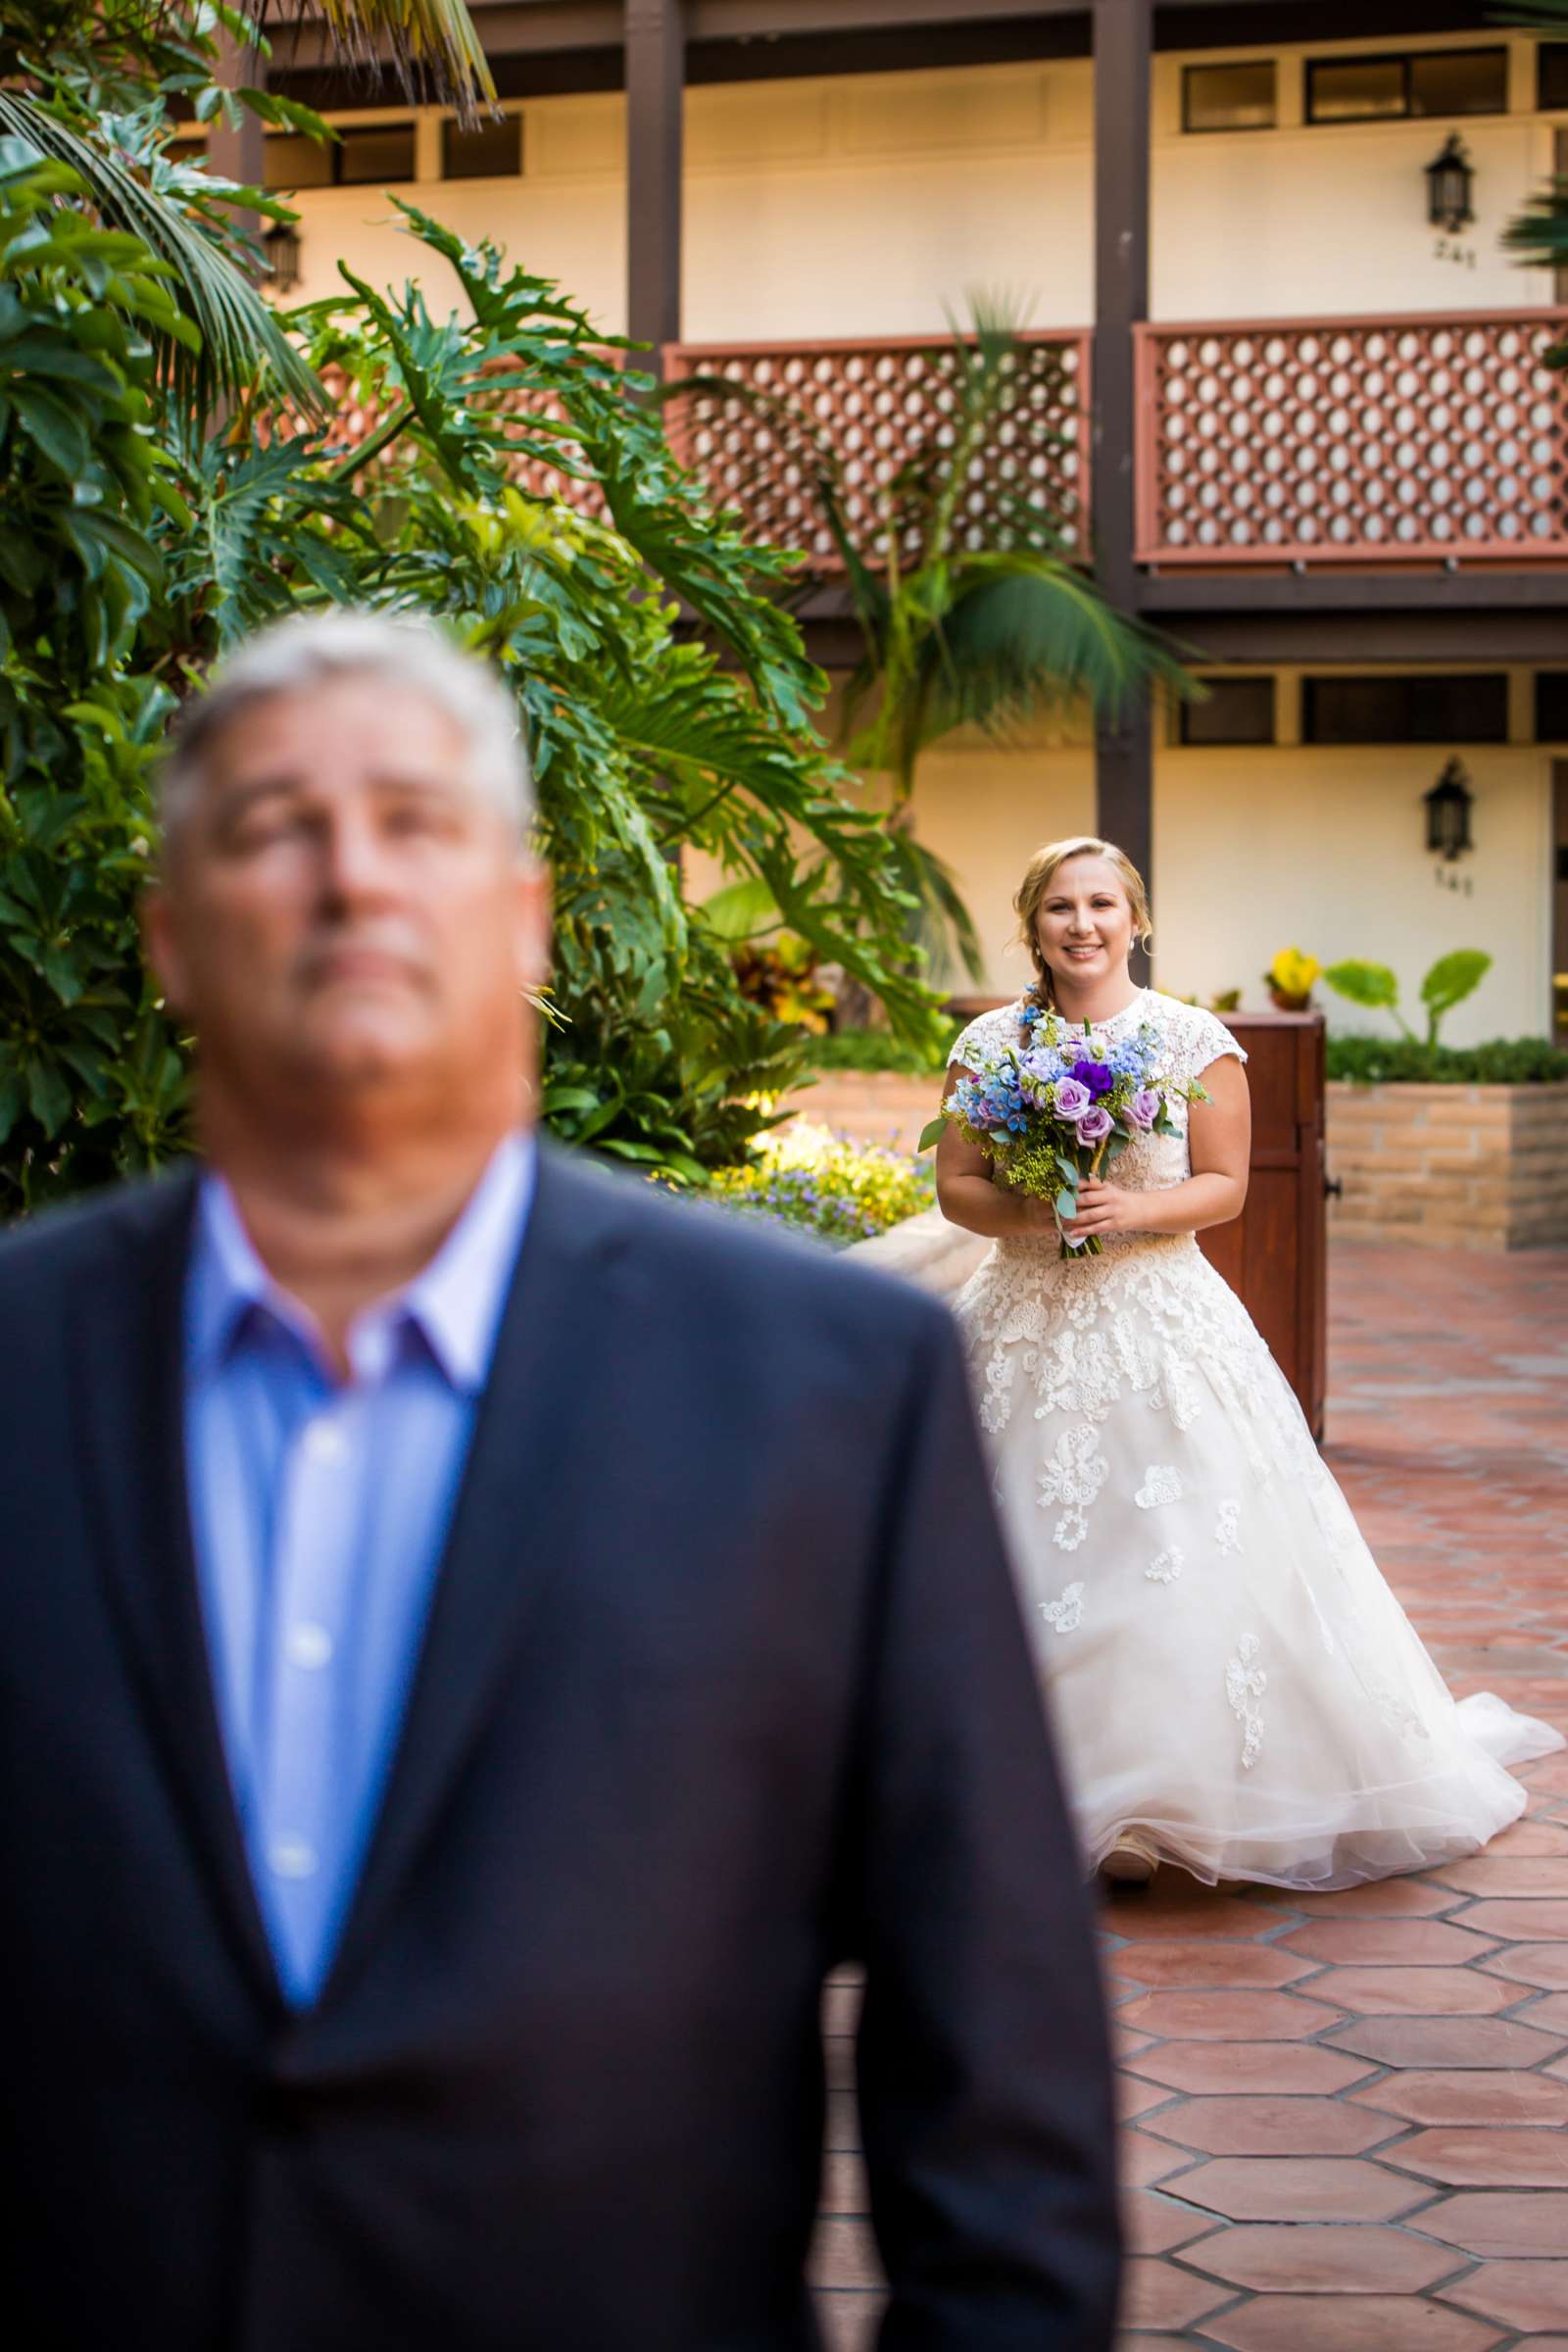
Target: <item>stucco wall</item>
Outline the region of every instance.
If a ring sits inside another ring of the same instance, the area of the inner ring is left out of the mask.
[[[699,88],[687,92],[686,335],[756,341],[938,330],[970,288],[1012,289],[1041,327],[1092,320],[1092,68],[1086,60]],[[1435,122],[1306,127],[1299,122],[1302,51],[1278,48],[1282,125],[1273,131],[1193,136],[1180,131],[1181,56],[1161,55],[1154,66],[1152,161],[1152,314],[1173,319],[1470,307],[1549,301],[1549,278],[1514,268],[1496,245],[1503,223],[1550,170],[1553,120],[1534,116],[1532,43],[1514,35],[1513,114],[1462,124],[1476,167],[1477,224],[1460,243],[1473,262],[1441,259],[1425,217],[1424,170],[1447,125]],[[530,268],[557,277],[613,332],[624,324],[624,108],[618,94],[525,101],[523,175],[500,180],[441,181],[438,117],[421,116],[420,183],[402,191],[464,232],[495,236]],[[338,253],[376,283],[403,278],[415,258],[378,190],[308,190],[301,195],[304,300],[332,290]],[[1330,43],[1316,54],[1389,45]]]

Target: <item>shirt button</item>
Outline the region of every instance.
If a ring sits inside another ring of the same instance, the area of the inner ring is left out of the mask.
[[[304,1446],[307,1455],[314,1460],[324,1462],[340,1459],[345,1447],[343,1432],[331,1421],[325,1418],[318,1418],[307,1424],[304,1433]]]
[[[307,1670],[320,1669],[331,1660],[334,1646],[331,1636],[323,1626],[310,1621],[302,1621],[289,1626],[286,1636],[286,1653],[289,1663]]]
[[[269,1864],[276,1876],[287,1879],[299,1880],[313,1877],[318,1867],[318,1858],[315,1850],[304,1838],[283,1835],[270,1842],[268,1851]]]

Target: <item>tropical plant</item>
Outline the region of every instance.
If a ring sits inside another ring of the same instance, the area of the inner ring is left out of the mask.
[[[738,401],[753,412],[759,427],[759,464],[777,464],[779,444],[811,486],[847,582],[861,640],[861,655],[842,693],[840,749],[852,768],[886,778],[893,831],[905,884],[922,911],[917,928],[937,980],[949,976],[956,954],[974,978],[982,973],[980,947],[952,872],[914,835],[910,808],[921,755],[937,740],[967,724],[1004,740],[1028,720],[1091,710],[1112,720],[1157,684],[1185,694],[1190,683],[1172,649],[1103,597],[1069,540],[1065,514],[1021,492],[1007,500],[1004,544],[978,551],[965,545],[960,520],[964,494],[1015,431],[1027,386],[1020,319],[1006,304],[975,298],[968,326],[952,334],[954,402],[925,444],[884,488],[876,544],[862,547],[848,519],[842,458],[800,402],[720,376],[701,375],[664,386],[664,401]]]
[[[344,451],[310,417],[289,424],[261,384],[207,436],[159,365],[152,334],[168,322],[167,267],[130,233],[100,228],[64,168],[27,155],[9,180],[0,274],[0,612],[10,623],[0,850],[0,1016],[11,1082],[0,1122],[7,1145],[0,1213],[162,1156],[179,1144],[185,1061],[135,962],[133,906],[151,836],[145,777],[168,710],[218,651],[275,612],[348,601],[434,614],[514,681],[538,772],[541,837],[557,877],[558,966],[542,1106],[558,1131],[596,1150],[692,1181],[745,1152],[760,1120],[747,1098],[784,1092],[804,1067],[804,1037],[741,996],[724,940],[682,901],[673,852],[690,843],[765,897],[811,953],[855,972],[905,1037],[923,1038],[933,1016],[900,935],[904,909],[880,825],[851,799],[808,723],[826,689],[773,593],[787,563],[717,521],[671,459],[658,420],[588,318],[549,285],[404,207],[407,227],[430,261],[449,264],[465,316],[435,320],[415,289],[394,298],[360,281],[289,320],[312,368],[337,368],[385,420],[359,451]]]
[[[1436,1046],[1445,1015],[1474,993],[1492,967],[1492,956],[1478,950],[1455,950],[1435,960],[1422,981],[1420,995],[1427,1011],[1426,1046]],[[1368,960],[1347,959],[1325,969],[1321,976],[1339,995],[1366,1008],[1387,1010],[1405,1039],[1414,1041],[1416,1036],[1399,1009],[1398,978],[1389,966]]]

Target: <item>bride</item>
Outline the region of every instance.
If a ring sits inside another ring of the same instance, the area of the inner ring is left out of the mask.
[[[1564,1744],[1556,1733],[1486,1692],[1456,1704],[1379,1572],[1287,1384],[1237,1297],[1199,1251],[1196,1234],[1239,1215],[1247,1193],[1250,1120],[1243,1050],[1215,1016],[1132,984],[1131,943],[1151,936],[1144,884],[1123,852],[1083,837],[1047,846],[1031,860],[1014,904],[1039,978],[1032,994],[970,1024],[954,1049],[948,1090],[969,1071],[966,1055],[1025,1043],[1024,1016],[1044,1004],[1107,1044],[1152,1023],[1173,1082],[1201,1081],[1201,1098],[1171,1105],[1179,1136],[1142,1135],[1115,1164],[1115,1181],[1084,1185],[1069,1239],[1098,1235],[1103,1254],[1062,1258],[1053,1205],[995,1184],[987,1155],[947,1127],[936,1156],[940,1205],[948,1218],[995,1244],[955,1302],[1083,1845],[1091,1863],[1118,1881],[1146,1880],[1163,1858],[1197,1877],[1323,1889],[1430,1866],[1477,1849],[1523,1811],[1527,1794],[1503,1768]]]

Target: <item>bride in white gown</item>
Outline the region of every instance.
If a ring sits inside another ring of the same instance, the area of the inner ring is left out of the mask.
[[[938,1148],[938,1189],[944,1214],[996,1245],[955,1302],[1085,1855],[1112,1879],[1143,1880],[1165,1858],[1197,1877],[1323,1889],[1425,1867],[1477,1849],[1523,1811],[1527,1794],[1504,1768],[1564,1744],[1559,1735],[1486,1692],[1456,1704],[1380,1573],[1281,1373],[1237,1297],[1200,1252],[1196,1233],[1240,1214],[1246,1192],[1250,1118],[1242,1048],[1215,1016],[1133,984],[1127,964],[1134,935],[1149,936],[1144,884],[1121,851],[1085,838],[1052,845],[1032,860],[1015,903],[1040,980],[1031,995],[971,1024],[954,1049],[950,1092],[971,1053],[1027,1042],[1020,1016],[1042,1003],[1107,1043],[1152,1022],[1164,1044],[1164,1075],[1201,1084],[1209,1100],[1172,1105],[1179,1136],[1142,1135],[1115,1164],[1115,1182],[1084,1186],[1074,1236],[1097,1233],[1103,1252],[1062,1258],[1052,1206],[994,1184],[989,1159],[949,1126]]]

